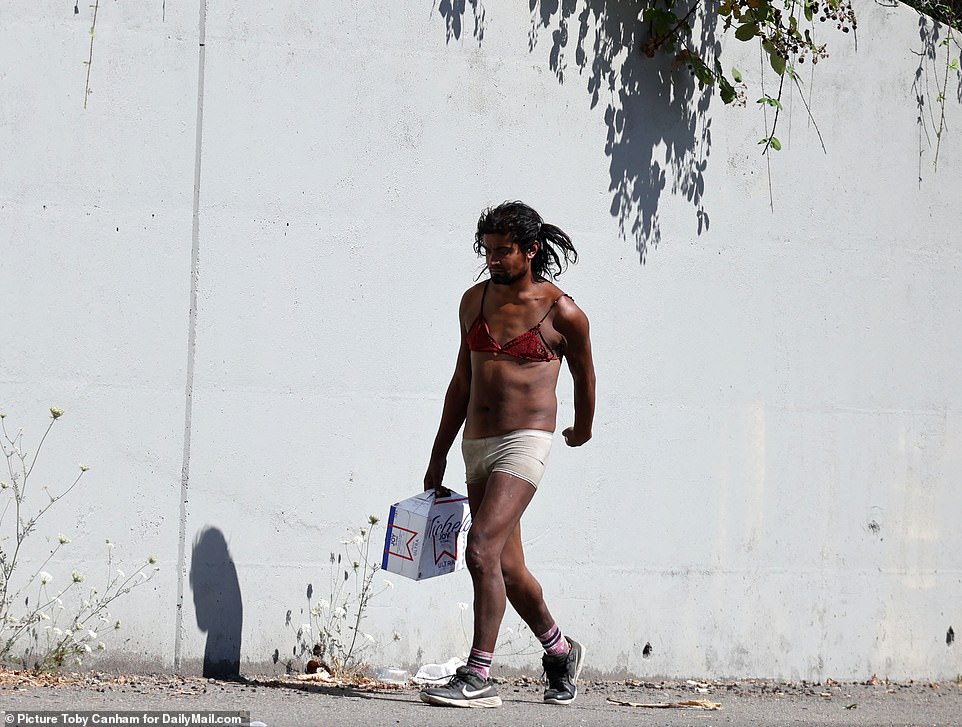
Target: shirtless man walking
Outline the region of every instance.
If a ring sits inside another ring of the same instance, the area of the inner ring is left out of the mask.
[[[422,690],[421,699],[431,704],[467,707],[496,707],[502,704],[489,673],[507,599],[544,646],[543,663],[548,682],[543,701],[563,705],[573,702],[586,649],[562,633],[544,602],[541,586],[526,567],[522,546],[520,519],[542,479],[556,425],[557,403],[556,388],[563,356],[574,381],[574,424],[562,432],[567,446],[579,447],[591,438],[595,399],[595,377],[590,347],[588,319],[581,309],[552,282],[578,255],[570,239],[560,228],[543,222],[538,212],[519,202],[509,202],[481,213],[475,237],[475,251],[484,256],[490,278],[465,291],[459,308],[461,343],[454,374],[445,395],[442,416],[424,480],[425,489],[447,494],[442,482],[448,453],[463,423],[462,447],[472,521],[465,558],[474,586],[474,636],[468,661],[446,685]]]

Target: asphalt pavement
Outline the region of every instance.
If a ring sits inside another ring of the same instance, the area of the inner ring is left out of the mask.
[[[422,727],[509,725],[564,727],[595,725],[721,726],[858,725],[877,727],[959,727],[962,723],[962,681],[893,683],[875,679],[865,683],[741,681],[584,682],[575,704],[561,707],[541,703],[541,686],[531,678],[511,679],[498,685],[504,706],[494,709],[463,709],[428,706],[420,701],[417,687],[337,686],[299,681],[295,678],[251,677],[232,682],[166,675],[99,675],[93,674],[44,682],[9,678],[0,680],[0,710],[5,724],[25,725],[150,724],[211,724],[209,714],[219,711],[247,711],[250,721],[272,727],[322,727],[346,725]],[[682,702],[700,702],[705,706],[720,705],[716,710],[683,707]]]

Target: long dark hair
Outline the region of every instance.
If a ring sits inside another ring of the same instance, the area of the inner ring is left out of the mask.
[[[488,234],[504,234],[517,243],[522,251],[527,251],[535,241],[540,243],[538,251],[532,260],[532,275],[535,280],[557,279],[570,263],[577,263],[578,254],[569,236],[557,226],[545,223],[539,214],[529,206],[519,201],[501,203],[496,207],[485,209],[478,220],[474,248],[479,257],[484,255],[483,235]]]

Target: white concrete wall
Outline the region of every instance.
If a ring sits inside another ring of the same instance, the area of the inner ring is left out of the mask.
[[[589,643],[593,669],[668,676],[947,677],[962,672],[962,646],[946,644],[947,629],[962,630],[962,378],[962,295],[958,292],[962,113],[952,90],[937,173],[933,168],[934,63],[927,58],[914,88],[922,41],[914,12],[860,1],[858,50],[842,35],[827,37],[833,56],[805,81],[826,154],[795,93],[778,125],[784,151],[760,158],[759,82],[775,90],[753,47],[726,40],[726,64],[738,64],[750,85],[747,108],[728,108],[679,81],[660,84],[666,62],[616,56],[614,94],[604,82],[595,105],[576,55],[577,17],[571,19],[561,82],[550,65],[556,15],[505,0],[486,1],[480,41],[470,2],[458,29],[432,3],[279,2],[269,5],[99,2],[87,109],[83,105],[92,8],[13,3],[0,24],[0,331],[0,409],[36,438],[51,404],[66,409],[36,476],[60,482],[83,460],[93,468],[37,536],[29,558],[38,559],[58,531],[74,540],[55,577],[103,568],[103,538],[130,564],[155,552],[162,570],[113,610],[125,624],[108,646],[114,662],[196,671],[206,648],[194,603],[241,621],[242,670],[281,669],[303,616],[307,583],[324,597],[328,555],[352,529],[418,489],[456,350],[455,304],[479,269],[470,241],[481,206],[521,198],[573,235],[583,259],[561,281],[591,316],[600,395],[594,441],[579,451],[556,446],[548,476],[525,519],[525,548],[562,628]],[[403,582],[375,600],[364,628],[381,641],[372,663],[434,661],[467,651],[457,602],[470,601],[470,580],[461,574],[424,583]],[[210,594],[200,582],[233,577],[238,590]],[[570,381],[563,377],[561,427],[570,420]],[[537,656],[500,656],[501,664],[525,665]],[[450,459],[449,485],[459,485],[457,454]],[[927,104],[919,126],[917,90]]]

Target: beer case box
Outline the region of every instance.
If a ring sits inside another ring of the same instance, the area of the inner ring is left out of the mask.
[[[453,572],[465,568],[465,550],[471,519],[468,498],[452,491],[448,497],[437,498],[433,489],[391,505],[386,531],[382,569],[417,581]]]

